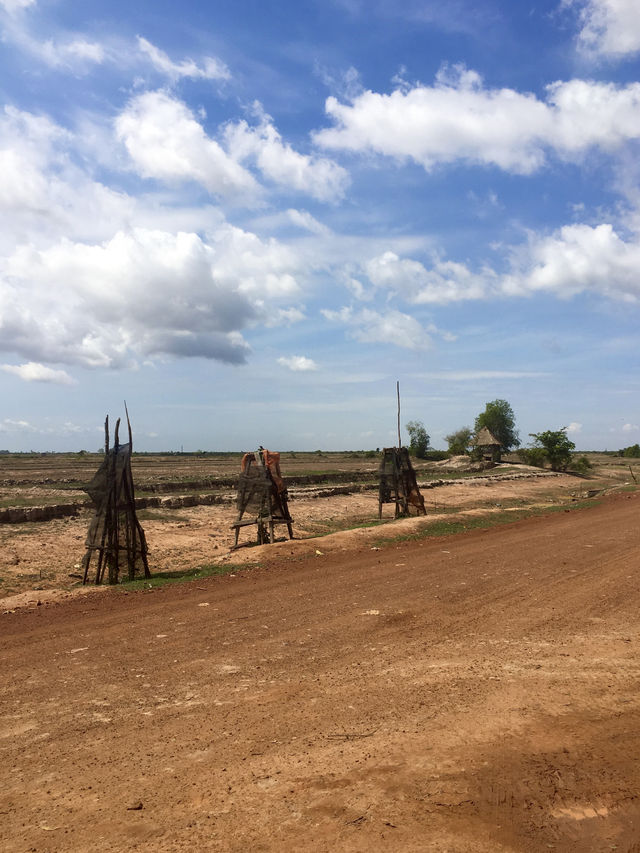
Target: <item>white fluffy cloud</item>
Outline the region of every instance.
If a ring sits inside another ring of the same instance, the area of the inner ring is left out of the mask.
[[[443,305],[462,301],[523,296],[544,292],[566,299],[588,291],[602,297],[631,302],[640,302],[640,237],[636,234],[623,239],[609,223],[596,226],[577,224],[562,227],[550,235],[532,234],[528,242],[511,250],[509,273],[500,273],[486,266],[476,273],[460,262],[436,259],[430,267],[412,258],[401,258],[391,250],[373,258],[362,266],[375,290],[382,290],[412,304]],[[356,298],[361,298],[369,292],[358,282]],[[347,281],[346,286],[353,291],[353,286]]]
[[[401,259],[394,253],[389,251],[371,260],[366,266],[366,272],[371,282],[378,288],[383,288],[395,292],[411,303],[418,304],[445,304],[465,300],[483,298],[487,293],[489,280],[494,277],[487,269],[481,274],[474,274],[463,264],[447,261],[436,261],[432,268],[428,269],[420,262],[409,259]]]
[[[65,381],[61,374],[38,372],[37,364],[55,363],[116,367],[154,356],[198,356],[234,363],[243,363],[249,350],[241,331],[255,324],[270,326],[296,323],[305,316],[299,308],[301,275],[305,266],[296,251],[275,239],[263,240],[250,231],[229,225],[220,211],[207,216],[178,208],[158,210],[153,200],[149,206],[97,183],[78,166],[77,147],[82,140],[43,117],[8,109],[0,117],[0,163],[6,168],[0,187],[0,208],[5,226],[0,234],[0,350],[22,357],[30,363],[8,370],[24,379]],[[191,228],[175,227],[183,219]],[[146,223],[132,228],[130,221]]]
[[[622,427],[622,431],[625,432],[634,432],[640,430],[640,428],[638,425],[630,423],[625,423]]]
[[[612,149],[626,141],[640,138],[640,83],[631,83],[626,86],[577,80],[548,85],[546,101],[511,89],[486,89],[477,73],[460,67],[440,74],[432,87],[420,85],[386,94],[365,91],[348,103],[341,103],[334,97],[327,98],[326,111],[336,126],[314,133],[315,143],[328,148],[377,153],[403,160],[411,159],[429,170],[440,164],[461,161],[473,164],[492,165],[513,173],[530,174],[542,167],[550,150],[562,157],[576,159],[593,147]]]
[[[265,302],[296,296],[295,257],[274,241],[262,242],[254,235],[224,224],[206,241],[194,233],[172,233],[142,229],[119,232],[104,244],[87,244],[63,240],[44,250],[22,245],[6,260],[0,272],[0,338],[5,349],[35,361],[113,367],[127,365],[139,357],[159,355],[198,356],[235,364],[244,362],[249,351],[240,330],[267,317]]]
[[[317,370],[317,365],[314,360],[304,356],[281,357],[277,359],[278,363],[282,366],[287,368],[292,371],[297,372],[305,372]]]
[[[114,224],[130,221],[136,205],[133,199],[92,179],[77,162],[83,158],[73,156],[78,140],[72,133],[56,125],[46,117],[6,107],[0,114],[0,214],[3,218],[3,227],[0,231],[0,256],[11,252],[23,241],[39,244],[57,240],[61,233],[83,240],[100,239],[114,231]]]
[[[581,433],[582,429],[582,424],[578,422],[571,422],[567,428],[567,434],[577,434]]]
[[[201,67],[194,60],[188,59],[178,62],[172,61],[166,53],[155,46],[145,38],[138,36],[138,46],[141,52],[148,57],[153,66],[174,81],[182,78],[199,79],[226,80],[230,79],[231,75],[225,64],[216,58],[205,57]]]
[[[348,182],[347,172],[337,164],[326,158],[302,154],[283,141],[281,136],[268,117],[263,113],[257,104],[255,108],[261,118],[259,126],[250,126],[245,120],[226,126],[225,136],[230,154],[240,162],[249,161],[254,163],[265,178],[282,187],[307,194],[321,201],[339,200],[343,195]]]
[[[258,187],[253,177],[214,140],[208,137],[203,128],[186,105],[162,91],[144,93],[132,99],[116,121],[116,130],[118,137],[124,144],[140,174],[145,177],[169,181],[195,180],[201,183],[213,194],[224,196],[257,191]]]
[[[514,271],[501,280],[501,291],[509,295],[517,295],[544,291],[561,296],[571,296],[584,291],[591,291],[601,295],[634,302],[640,300],[640,240],[636,237],[625,240],[617,234],[611,224],[602,224],[595,227],[579,224],[566,226],[549,237],[533,237],[528,246],[514,254]]]
[[[566,5],[580,5],[581,28],[578,38],[578,47],[586,53],[612,57],[620,57],[640,51],[640,16],[637,0],[567,0]]]
[[[245,164],[258,170],[266,180],[289,191],[305,193],[321,201],[334,201],[342,197],[349,178],[346,171],[329,159],[299,153],[284,141],[267,116],[261,115],[261,123],[254,128],[244,121],[226,124],[223,134],[224,146],[209,136],[188,106],[164,91],[147,92],[132,99],[116,121],[116,131],[141,176],[172,182],[191,180],[201,183],[210,192],[221,197],[243,195],[249,198],[260,193],[262,189]]]
[[[76,384],[72,378],[66,371],[53,369],[39,363],[33,362],[29,362],[21,365],[10,365],[8,364],[0,365],[0,370],[17,376],[24,381],[29,382],[40,382],[67,385]]]
[[[369,309],[355,311],[348,306],[337,311],[323,309],[322,314],[331,322],[342,324],[348,328],[351,336],[356,340],[366,343],[379,343],[390,344],[412,350],[429,349],[432,345],[432,339],[430,335],[414,317],[396,310],[387,310],[382,313]]]

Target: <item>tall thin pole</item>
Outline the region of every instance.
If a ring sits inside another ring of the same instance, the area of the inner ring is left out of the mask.
[[[398,448],[401,449],[402,445],[401,437],[400,416],[400,401],[399,380],[396,384],[397,396],[397,417],[398,439]]]

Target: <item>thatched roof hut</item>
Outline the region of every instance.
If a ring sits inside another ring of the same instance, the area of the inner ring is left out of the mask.
[[[474,443],[476,447],[480,448],[484,459],[490,461],[500,461],[500,454],[501,446],[499,440],[490,432],[488,428],[484,427],[476,434]]]

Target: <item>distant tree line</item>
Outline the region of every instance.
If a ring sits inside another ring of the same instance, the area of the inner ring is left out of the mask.
[[[461,427],[445,437],[449,449],[443,456],[467,455],[477,459],[481,458],[481,450],[475,439],[482,429],[487,429],[499,444],[501,454],[520,448],[521,442],[516,426],[514,411],[507,400],[497,399],[487,403],[484,410],[475,419],[473,431],[469,426]],[[566,471],[570,469],[578,473],[584,473],[592,466],[586,456],[574,457],[575,445],[567,435],[567,426],[559,429],[530,434],[532,441],[530,447],[519,449],[518,454],[522,462],[542,468],[549,466],[553,471]],[[405,425],[410,440],[409,452],[419,459],[431,459],[434,452],[430,448],[430,437],[422,421],[412,420]],[[640,457],[640,446],[636,445],[618,453],[623,456]]]
[[[640,458],[640,444],[637,443],[635,444],[619,450],[615,455],[620,457],[631,458]]]

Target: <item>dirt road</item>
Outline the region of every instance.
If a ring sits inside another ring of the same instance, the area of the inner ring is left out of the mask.
[[[273,546],[261,568],[146,593],[104,593],[0,616],[3,687],[0,723],[0,848],[6,851],[451,851],[579,851],[640,851],[640,591],[640,493],[608,499],[588,510],[560,512],[498,528],[372,550],[369,546],[301,557]]]

